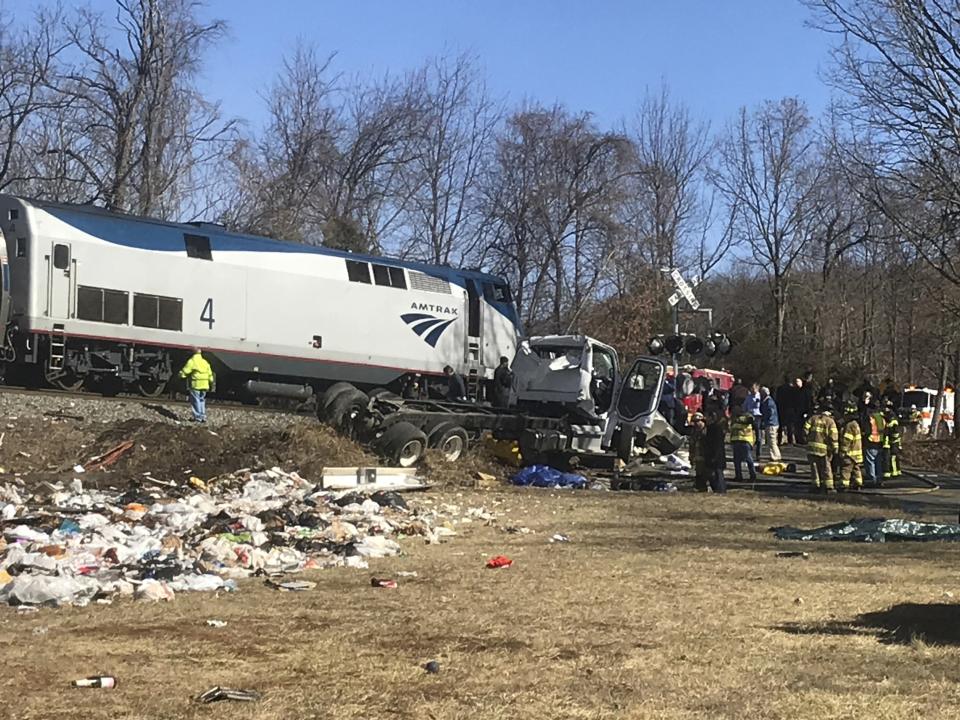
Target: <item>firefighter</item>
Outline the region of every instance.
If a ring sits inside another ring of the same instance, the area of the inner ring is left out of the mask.
[[[805,421],[804,430],[806,435],[808,459],[811,467],[812,491],[830,494],[835,493],[831,464],[831,460],[837,451],[838,441],[838,432],[836,423],[832,417],[828,406],[822,405]]]
[[[884,416],[885,420],[883,443],[885,462],[883,473],[884,480],[901,476],[899,461],[902,445],[902,437],[901,426],[892,402],[888,402],[885,406]]]
[[[849,402],[845,407],[845,413],[840,441],[839,453],[840,459],[840,478],[842,491],[858,491],[862,489],[863,483],[861,468],[863,461],[862,438],[857,405]]]
[[[745,462],[748,468],[751,482],[756,482],[756,472],[753,455],[753,446],[756,440],[754,429],[754,419],[752,413],[745,411],[742,405],[735,408],[734,415],[730,422],[730,440],[733,450],[733,456],[735,476],[735,480],[743,481],[741,465]]]

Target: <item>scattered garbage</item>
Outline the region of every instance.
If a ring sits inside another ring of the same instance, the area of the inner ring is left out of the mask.
[[[668,481],[659,481],[654,483],[653,487],[653,491],[658,492],[677,492],[678,490],[677,486],[673,483]]]
[[[809,553],[800,551],[784,551],[776,553],[776,557],[783,558],[796,558],[809,559],[810,556]]]
[[[491,557],[486,563],[486,567],[490,569],[494,569],[507,568],[512,566],[513,562],[510,558],[502,555]]]
[[[270,577],[271,586],[286,592],[312,588],[315,584],[275,578],[304,570],[334,567],[367,568],[367,559],[397,556],[401,551],[400,539],[415,536],[433,544],[454,536],[457,522],[492,521],[493,515],[483,508],[464,508],[447,503],[414,507],[393,490],[368,496],[358,492],[327,492],[296,474],[274,469],[259,471],[244,470],[205,481],[183,480],[181,485],[143,476],[121,491],[84,487],[78,477],[65,483],[49,483],[30,495],[13,482],[0,485],[0,602],[22,606],[84,605],[116,596],[167,602],[182,592],[236,591],[236,580],[255,575]],[[101,462],[121,452],[119,445],[93,462]]]
[[[211,627],[218,628],[222,628],[227,626],[227,622],[225,621],[214,619],[209,619],[206,621],[206,625]]]
[[[295,581],[275,582],[271,580],[267,580],[265,583],[267,586],[280,591],[287,592],[298,592],[313,589],[316,585],[316,583],[311,581]]]
[[[396,490],[422,490],[428,486],[417,476],[415,468],[363,467],[330,467],[324,469],[321,481],[321,488],[329,490],[339,490],[353,488],[361,488],[369,490],[385,489]]]
[[[511,534],[525,534],[523,535],[534,533],[531,529],[527,527],[508,526],[504,528],[504,532]]]
[[[794,604],[797,605],[803,605],[805,600],[801,597],[796,597],[794,600]]]
[[[566,543],[570,542],[570,538],[563,534],[557,533],[552,536],[549,540],[550,543]]]
[[[418,578],[418,571],[399,571],[395,574],[401,578]]]
[[[258,700],[262,697],[261,694],[255,691],[226,688],[225,687],[215,686],[198,696],[198,700],[205,704],[227,700],[231,701],[248,702],[253,702]]]
[[[808,530],[787,526],[770,528],[777,538],[783,540],[817,541],[822,540],[843,540],[863,542],[910,541],[960,541],[960,524],[947,524],[925,523],[900,519],[864,518],[856,519]]]
[[[431,674],[435,674],[439,673],[440,669],[440,665],[438,661],[433,660],[424,664],[423,667],[427,673]]]
[[[371,580],[371,586],[376,588],[397,589],[398,584],[395,580],[389,579],[383,579],[372,577]]]
[[[547,488],[564,488],[581,489],[587,487],[587,481],[585,477],[571,473],[564,473],[552,467],[544,465],[531,465],[520,470],[511,479],[512,484],[520,486],[527,486]]]
[[[116,678],[112,676],[91,676],[86,678],[76,680],[72,682],[72,686],[79,688],[105,688],[103,689],[115,688],[117,683]]]

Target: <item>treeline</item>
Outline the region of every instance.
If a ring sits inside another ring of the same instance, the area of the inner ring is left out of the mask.
[[[348,77],[338,70],[336,56],[305,45],[292,51],[263,95],[267,121],[260,130],[225,115],[216,100],[201,93],[197,79],[207,55],[224,41],[225,23],[206,20],[194,0],[116,0],[115,14],[53,8],[0,22],[0,190],[170,219],[216,221],[237,230],[346,249],[487,269],[508,278],[529,332],[589,332],[631,354],[642,352],[651,333],[667,329],[666,296],[673,290],[662,269],[676,267],[701,280],[698,292],[714,310],[714,324],[732,335],[738,347],[724,362],[744,376],[775,383],[780,373],[810,369],[843,378],[869,374],[926,383],[957,373],[957,292],[960,285],[960,59],[960,4],[943,0],[810,0],[811,21],[837,33],[832,79],[837,98],[822,117],[812,117],[801,98],[786,97],[741,110],[725,127],[711,129],[665,88],[638,94],[637,111],[614,127],[600,127],[588,111],[531,102],[509,106],[490,92],[477,62],[469,56],[443,57],[380,79]],[[683,314],[685,328],[703,330],[704,316]]]

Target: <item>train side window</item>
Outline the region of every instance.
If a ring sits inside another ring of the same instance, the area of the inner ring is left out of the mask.
[[[98,322],[102,322],[103,318],[103,290],[98,288],[79,286],[77,293],[77,308],[76,315],[78,319]]]
[[[346,260],[346,264],[348,273],[348,277],[351,282],[359,282],[367,284],[371,284],[369,264],[365,262]]]
[[[139,327],[154,328],[158,328],[159,312],[159,299],[157,296],[135,293],[133,305],[133,325]]]
[[[160,297],[158,318],[159,322],[159,329],[178,331],[182,331],[182,300],[178,298]]]
[[[512,301],[512,297],[510,291],[509,286],[502,284],[484,283],[484,293],[485,299],[489,302],[493,302],[508,303]]]
[[[382,286],[388,286],[402,289],[406,289],[406,284],[402,268],[397,268],[374,264],[372,265],[374,278],[376,284]]]
[[[393,267],[389,267],[390,283],[392,287],[403,289],[407,289],[403,268]]]
[[[103,294],[103,321],[107,323],[116,324],[127,324],[129,315],[129,295],[127,292],[104,289]]]
[[[9,209],[8,214],[8,218],[11,222],[19,219],[19,209]]]
[[[184,239],[186,252],[188,257],[207,260],[212,260],[212,254],[209,236],[203,236],[184,233]]]
[[[64,244],[56,244],[54,247],[53,262],[55,269],[65,270],[69,268],[70,256],[70,250],[68,246]]]
[[[26,257],[27,251],[27,246],[26,239],[21,237],[16,237],[16,257],[21,258]]]

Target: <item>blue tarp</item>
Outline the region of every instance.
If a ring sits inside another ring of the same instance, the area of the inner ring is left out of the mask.
[[[512,481],[513,485],[554,488],[558,487],[580,489],[587,487],[587,481],[585,477],[570,473],[564,473],[552,467],[544,465],[533,465],[521,469],[513,476]]]

